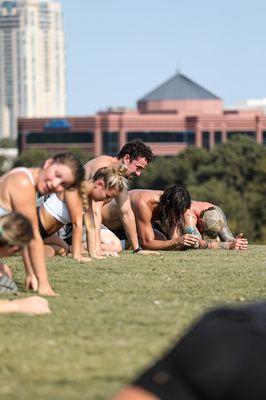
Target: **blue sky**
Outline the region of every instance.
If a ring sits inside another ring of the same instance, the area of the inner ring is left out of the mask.
[[[68,113],[72,115],[85,115],[92,114],[109,106],[135,107],[136,101],[144,95],[176,73],[178,68],[187,76],[222,98],[227,107],[241,99],[266,97],[266,26],[265,22],[266,0],[227,0],[223,1],[197,0],[87,0],[61,0],[63,7],[65,30],[66,34]]]

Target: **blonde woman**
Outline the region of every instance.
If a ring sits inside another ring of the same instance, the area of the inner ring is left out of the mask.
[[[0,217],[0,257],[6,257],[12,255],[26,246],[29,241],[33,238],[33,233],[30,221],[22,215],[18,213],[11,213],[7,215]],[[4,300],[0,301],[0,313],[24,313],[37,315],[51,313],[47,300],[41,298],[37,296],[34,296],[23,299],[9,300]],[[15,291],[16,287],[15,283],[11,279],[12,275],[11,271],[6,264],[0,263],[0,293]]]
[[[64,193],[49,196],[40,207],[38,210],[39,223],[40,231],[46,245],[46,255],[49,256],[56,254],[66,254],[68,251],[68,245],[55,234],[64,225],[71,222],[73,227],[72,238],[72,248],[73,258],[79,261],[89,261],[89,259],[82,256],[82,239],[83,211],[85,211],[84,218],[86,228],[87,248],[90,256],[94,258],[99,258],[96,249],[96,239],[94,217],[92,206],[92,202],[107,201],[117,196],[122,191],[127,188],[127,180],[125,176],[128,168],[122,164],[111,168],[104,167],[97,170],[92,179],[82,183],[79,193],[76,191],[65,191]],[[114,236],[113,241],[117,240],[120,246],[120,241]]]
[[[44,165],[40,168],[16,168],[3,175],[0,179],[0,216],[8,214],[13,211],[19,212],[28,218],[31,224],[33,231],[33,238],[23,250],[23,258],[25,267],[27,274],[26,287],[38,291],[38,293],[43,295],[54,296],[55,294],[49,283],[45,261],[43,243],[39,231],[37,214],[36,209],[36,195],[37,191],[42,194],[56,192],[60,192],[66,189],[79,186],[84,177],[84,170],[78,159],[72,153],[61,153],[45,161]]]

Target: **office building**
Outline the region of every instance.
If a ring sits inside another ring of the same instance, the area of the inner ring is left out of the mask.
[[[126,141],[139,138],[152,147],[155,155],[160,156],[173,156],[190,146],[203,147],[211,150],[215,145],[219,145],[235,135],[245,135],[250,137],[261,144],[266,144],[266,116],[263,108],[256,106],[251,108],[247,107],[224,109],[222,99],[180,73],[178,73],[138,101],[136,110],[129,110],[121,108],[111,108],[91,116],[75,117],[65,117],[61,119],[19,119],[20,145],[20,150],[32,148],[42,148],[53,151],[76,147],[85,150],[89,156],[96,156],[100,154],[116,154]]]

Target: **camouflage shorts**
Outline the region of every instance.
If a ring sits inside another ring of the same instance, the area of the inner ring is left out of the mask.
[[[201,220],[204,236],[206,235],[211,238],[216,238],[223,229],[228,226],[227,225],[226,219],[224,214],[222,210],[218,207],[217,206],[213,206],[203,211],[201,215]]]

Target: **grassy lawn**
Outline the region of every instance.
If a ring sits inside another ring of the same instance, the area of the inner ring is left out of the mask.
[[[87,265],[79,264],[68,258],[55,258],[49,262],[50,279],[56,291],[61,294],[59,298],[49,300],[53,312],[51,315],[34,317],[17,315],[1,316],[0,357],[0,374],[1,378],[0,395],[1,400],[20,400],[31,399],[46,400],[107,399],[123,385],[131,380],[135,375],[176,338],[180,336],[191,321],[209,307],[227,303],[238,303],[254,299],[266,298],[266,246],[250,246],[246,252],[208,251],[166,252],[157,257],[153,256],[148,257],[126,253],[116,259],[108,259],[101,261],[93,261]],[[13,268],[15,277],[22,290],[21,296],[28,295],[22,291],[24,276],[20,257],[15,257],[8,262]]]

